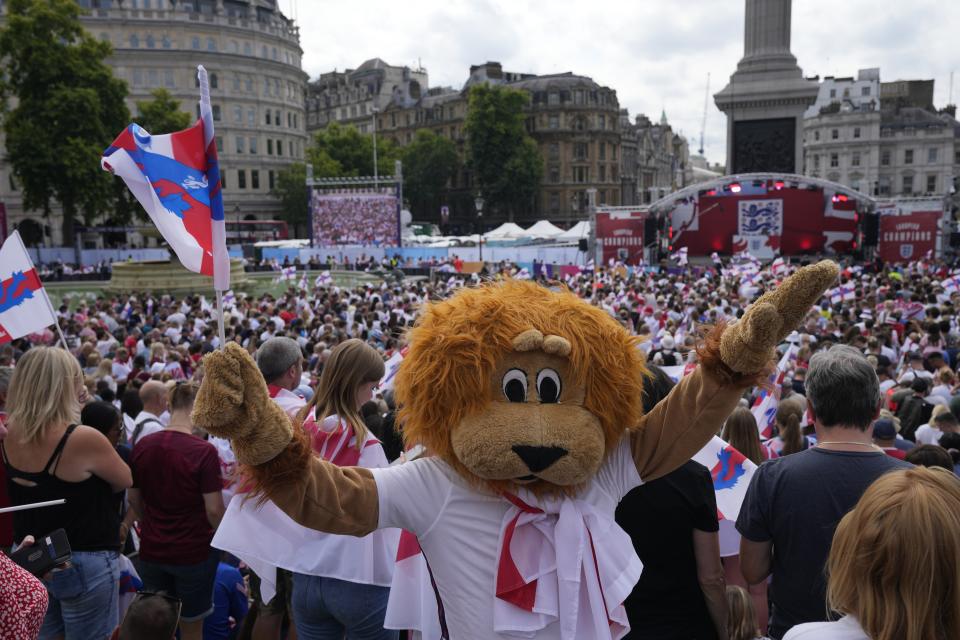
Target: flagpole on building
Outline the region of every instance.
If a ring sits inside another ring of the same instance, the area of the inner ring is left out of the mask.
[[[69,348],[64,335],[60,326],[58,317],[44,287],[41,292],[52,317],[63,348],[69,352]],[[10,237],[15,237],[32,268],[36,271],[36,267],[33,263],[18,231],[14,230]],[[38,272],[37,279],[40,280]]]

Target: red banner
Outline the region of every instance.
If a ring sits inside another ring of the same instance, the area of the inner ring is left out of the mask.
[[[605,211],[601,210],[596,213],[596,235],[597,241],[602,250],[602,261],[605,266],[611,259],[629,265],[640,265],[643,259],[644,239],[644,224],[647,214],[642,211]]]
[[[878,251],[880,258],[886,262],[905,262],[923,259],[929,251],[933,257],[936,250],[937,226],[940,218],[943,214],[939,211],[916,211],[899,215],[884,215],[880,217],[880,232]]]

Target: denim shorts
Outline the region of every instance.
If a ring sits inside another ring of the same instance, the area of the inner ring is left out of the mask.
[[[214,612],[213,595],[217,569],[221,552],[211,548],[208,558],[200,563],[189,565],[178,565],[148,562],[141,559],[139,563],[139,573],[145,589],[149,591],[161,591],[182,601],[181,620],[185,622],[192,622],[202,620]]]
[[[39,640],[50,640],[61,635],[66,640],[103,640],[109,637],[118,624],[119,561],[117,551],[74,551],[68,568],[53,571],[45,582],[49,595],[49,604],[39,636]]]

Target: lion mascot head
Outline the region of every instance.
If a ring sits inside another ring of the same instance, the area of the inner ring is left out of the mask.
[[[425,306],[409,337],[409,350],[396,377],[395,390],[405,443],[424,445],[430,453],[440,456],[466,479],[495,491],[511,491],[521,486],[537,494],[572,492],[598,470],[605,456],[629,428],[638,424],[642,414],[642,386],[646,371],[638,340],[601,309],[591,306],[568,291],[556,292],[531,282],[510,280],[461,290],[451,298]]]

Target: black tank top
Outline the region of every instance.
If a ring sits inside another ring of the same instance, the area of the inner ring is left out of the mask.
[[[22,511],[13,513],[15,541],[19,541],[29,534],[38,539],[60,528],[65,529],[72,551],[119,550],[119,513],[110,484],[95,475],[81,482],[70,482],[57,478],[54,474],[65,444],[77,425],[70,425],[54,450],[47,464],[41,472],[24,472],[15,468],[9,463],[2,442],[0,446],[6,471],[9,496],[13,506],[65,498],[65,504]],[[15,477],[30,482],[36,486],[26,486],[14,481]]]

